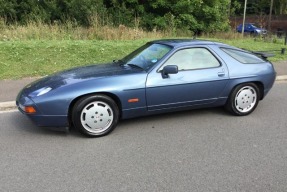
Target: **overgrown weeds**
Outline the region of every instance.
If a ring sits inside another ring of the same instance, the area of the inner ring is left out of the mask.
[[[89,27],[84,27],[80,26],[70,21],[63,24],[54,23],[52,24],[46,24],[39,21],[37,22],[30,22],[25,25],[13,24],[15,25],[9,25],[5,24],[4,20],[0,18],[0,40],[4,41],[11,40],[130,40],[147,38],[151,39],[158,38],[162,38],[168,36],[170,36],[169,32],[159,31],[154,30],[150,32],[145,31],[135,25],[134,28],[127,27],[124,25],[120,25],[116,27],[113,27],[109,25],[100,25],[94,17],[93,25]]]
[[[206,38],[210,39],[210,38],[214,39],[212,38],[221,39],[240,39],[247,38],[245,37],[247,36],[243,37],[242,34],[235,32],[230,31],[228,32],[223,32],[209,33],[205,33],[201,35],[202,38]],[[248,38],[251,36],[246,37]]]

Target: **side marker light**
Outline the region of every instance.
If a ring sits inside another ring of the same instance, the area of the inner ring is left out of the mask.
[[[131,98],[133,99],[129,99],[128,102],[130,103],[139,102],[139,99],[137,98]]]

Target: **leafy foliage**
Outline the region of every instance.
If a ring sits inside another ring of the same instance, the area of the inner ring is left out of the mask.
[[[0,0],[0,19],[4,20],[7,24],[19,24],[24,25],[30,22],[39,22],[49,24],[54,24],[71,23],[74,25],[88,27],[94,25],[105,26],[117,26],[122,25],[130,27],[141,28],[148,30],[165,30],[170,32],[187,31],[194,33],[224,31],[228,29],[228,17],[235,14],[240,16],[243,12],[244,0],[152,0],[24,0]],[[248,2],[247,9],[247,14],[269,14],[270,0],[253,0]],[[272,11],[276,14],[287,14],[287,0],[275,0]],[[95,20],[95,17],[99,17],[101,21]]]
[[[101,25],[107,25],[116,26],[123,25],[131,27],[140,27],[149,30],[167,30],[171,31],[180,30],[191,31],[195,33],[206,32],[211,32],[222,31],[228,29],[228,12],[227,8],[229,4],[229,0],[145,0],[28,0],[24,1],[20,0],[0,0],[0,17],[4,18],[6,23],[11,24],[15,23],[26,24],[32,21],[41,22],[50,24],[71,22],[76,25],[87,26],[94,25],[94,15],[100,16],[101,20]]]
[[[271,0],[250,0],[248,1],[247,2],[247,11],[246,9],[247,14],[269,14]],[[287,1],[285,0],[274,0],[273,3],[273,14],[287,14]],[[245,0],[231,0],[231,4],[237,5],[240,4],[241,6],[236,10],[234,11],[238,14],[242,14],[243,13],[244,3]]]

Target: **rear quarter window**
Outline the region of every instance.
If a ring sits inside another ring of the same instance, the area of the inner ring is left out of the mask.
[[[244,64],[253,64],[266,62],[264,60],[257,56],[251,53],[246,52],[234,49],[226,48],[221,48],[223,51],[233,58],[240,62]]]

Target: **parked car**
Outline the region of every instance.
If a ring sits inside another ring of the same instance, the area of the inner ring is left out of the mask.
[[[265,35],[267,34],[267,30],[266,29],[257,27],[255,24],[251,23],[248,23],[244,25],[244,33],[250,33],[252,35]],[[243,25],[241,24],[239,25],[238,25],[236,29],[237,31],[237,32],[241,33],[242,31],[242,27]]]
[[[75,127],[87,136],[102,136],[111,132],[117,125],[120,119],[124,119],[175,111],[200,108],[223,106],[234,115],[243,116],[252,113],[255,109],[259,101],[263,99],[270,90],[275,80],[276,74],[272,64],[266,59],[267,55],[258,52],[259,56],[251,52],[220,43],[208,41],[183,39],[173,40],[155,40],[147,43],[122,59],[107,64],[89,65],[68,70],[45,77],[24,87],[17,96],[16,103],[20,111],[26,115],[39,126],[53,127],[59,129],[63,127]]]

